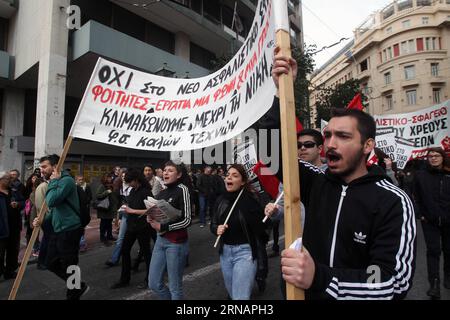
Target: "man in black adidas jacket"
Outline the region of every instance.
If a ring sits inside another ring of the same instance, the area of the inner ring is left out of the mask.
[[[340,109],[330,121],[325,133],[325,144],[328,169],[325,173],[315,167],[304,162],[299,161],[301,195],[307,214],[303,239],[303,252],[289,249],[282,253],[282,270],[284,279],[295,286],[306,290],[306,299],[395,299],[404,298],[412,283],[415,263],[415,241],[416,231],[414,209],[408,196],[400,189],[394,186],[377,166],[367,169],[366,162],[375,145],[375,122],[371,116],[360,111]],[[295,60],[282,57],[277,50],[272,73],[276,85],[280,75],[292,68],[295,77],[297,69]],[[275,99],[273,107],[260,122],[261,127],[272,129],[279,128],[279,100]],[[282,168],[278,172],[281,177]]]

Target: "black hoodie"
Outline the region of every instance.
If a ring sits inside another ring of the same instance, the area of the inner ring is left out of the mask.
[[[443,170],[434,169],[428,165],[428,170],[421,170],[416,173],[413,190],[416,207],[416,214],[419,218],[423,216],[430,223],[437,225],[450,225],[450,172]]]
[[[303,239],[303,243],[315,261],[315,276],[311,288],[306,291],[306,299],[394,299],[403,298],[411,287],[415,266],[415,245],[416,227],[413,207],[410,199],[402,190],[392,184],[377,165],[370,168],[368,174],[347,184],[338,177],[324,172],[308,163],[299,161],[301,199],[307,211]],[[271,128],[279,128],[279,113],[278,100],[276,99],[273,107],[264,118],[262,127]],[[280,168],[278,176],[282,178]]]

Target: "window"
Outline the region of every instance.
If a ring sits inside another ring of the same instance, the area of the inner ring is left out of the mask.
[[[416,48],[415,41],[413,40],[409,40],[408,43],[408,52],[410,53],[414,53]]]
[[[437,104],[441,103],[441,89],[439,88],[433,88],[433,103]]]
[[[403,29],[404,28],[409,28],[411,26],[411,22],[410,20],[406,20],[402,22]]]
[[[368,59],[366,59],[360,63],[360,72],[364,72],[364,71],[368,70],[369,66],[368,65]]]
[[[393,57],[392,51],[392,47],[388,47],[390,48],[387,48],[387,55],[388,59],[392,59]]]
[[[410,90],[406,91],[406,94],[408,105],[416,105],[417,103],[417,92],[414,88],[414,90]]]
[[[385,95],[385,100],[386,106],[385,110],[392,110],[393,108],[393,96],[391,95],[387,95],[386,97]]]
[[[147,32],[146,41],[147,43],[167,52],[174,54],[175,50],[175,35],[169,31],[160,27],[159,26],[148,21],[147,24]]]
[[[422,24],[424,25],[428,25],[429,23],[429,18],[427,17],[422,17]]]
[[[417,38],[416,41],[417,47],[417,51],[420,52],[424,50],[424,45],[423,38]]]
[[[435,37],[428,37],[426,38],[425,39],[425,46],[426,50],[436,50],[438,49],[437,42],[437,38]]]
[[[142,41],[145,41],[146,20],[130,11],[123,8],[119,6],[113,6],[113,29],[117,30],[130,36]]]
[[[369,96],[372,92],[372,90],[368,85],[368,83],[364,83],[366,84],[362,84],[362,91],[365,95]]]
[[[382,57],[382,61],[384,62],[388,60],[387,55],[387,51],[385,50],[383,50]]]
[[[392,34],[393,30],[393,28],[392,27],[388,27],[386,30],[387,35],[388,34]]]
[[[392,79],[391,72],[388,72],[384,74],[385,84],[386,85],[388,85],[392,83]]]
[[[402,55],[407,54],[408,52],[408,46],[406,41],[402,42],[401,41],[400,51]]]
[[[8,25],[10,25],[9,24],[8,20],[1,18],[0,19],[0,50],[6,51],[7,47]]]
[[[407,41],[401,42],[401,47],[400,47],[402,55],[412,53],[414,53],[416,49],[415,40],[411,40]]]
[[[405,74],[405,80],[410,80],[415,78],[415,66],[407,66],[404,68]]]
[[[431,63],[431,74],[434,78],[435,77],[439,76],[439,63]]]
[[[394,47],[394,57],[398,57],[400,54],[399,44],[395,44]]]
[[[211,52],[191,42],[190,45],[190,62],[196,64],[205,68],[210,69],[212,68],[211,61],[212,61],[216,58],[214,54],[214,53]]]

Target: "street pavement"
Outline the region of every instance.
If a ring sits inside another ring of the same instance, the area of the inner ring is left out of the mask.
[[[99,240],[98,229],[99,221],[94,218],[86,230],[86,235],[89,247],[87,251],[80,254],[80,266],[83,280],[89,284],[90,290],[82,299],[89,300],[156,300],[156,295],[147,289],[140,289],[136,287],[143,282],[145,276],[144,263],[141,263],[138,273],[133,273],[129,287],[118,289],[110,289],[111,285],[119,279],[121,266],[109,268],[104,264],[110,257],[114,246],[102,244]],[[208,226],[201,228],[195,219],[189,230],[189,242],[190,246],[189,265],[185,270],[183,279],[184,295],[187,300],[224,300],[228,298],[223,282],[217,249],[213,248],[215,238],[209,230]],[[65,298],[65,283],[50,272],[38,270],[35,263],[28,266],[17,296],[17,300],[61,300]],[[429,300],[425,293],[428,288],[428,282],[426,278],[426,266],[425,247],[421,228],[418,224],[418,240],[416,272],[413,286],[408,295],[407,299],[416,300]],[[264,292],[259,292],[256,285],[253,292],[252,299],[257,300],[282,300],[280,285],[280,257],[270,257],[269,262],[269,274],[267,280],[267,286]],[[6,281],[2,278],[0,282],[0,300],[6,300],[14,282],[10,280]],[[442,300],[450,300],[450,290],[441,287]],[[138,245],[136,242],[132,254],[133,258],[137,256]],[[268,252],[270,255],[271,251],[269,242]],[[284,243],[283,237],[279,244]]]

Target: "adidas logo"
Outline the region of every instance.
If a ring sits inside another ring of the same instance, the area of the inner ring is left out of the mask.
[[[366,241],[367,235],[365,235],[361,232],[357,233],[355,231],[354,235],[354,239],[353,239],[354,241],[362,244],[366,244]]]

